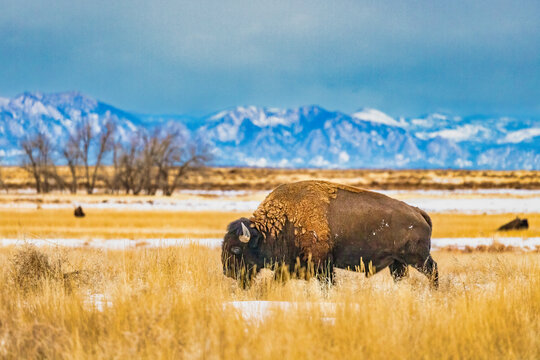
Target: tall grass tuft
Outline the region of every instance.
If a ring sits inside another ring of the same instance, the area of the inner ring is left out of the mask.
[[[44,281],[51,280],[56,280],[63,279],[62,266],[61,258],[56,261],[51,261],[47,255],[41,251],[34,245],[26,244],[16,251],[10,260],[10,273],[12,281],[19,287],[25,290],[30,290],[37,289]]]

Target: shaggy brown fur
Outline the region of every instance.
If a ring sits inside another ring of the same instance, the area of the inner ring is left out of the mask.
[[[312,262],[318,263],[324,260],[334,245],[330,232],[327,214],[330,200],[336,198],[338,189],[354,192],[363,192],[364,190],[344,185],[323,181],[303,181],[294,183],[281,185],[268,195],[255,211],[251,220],[257,230],[263,234],[270,234],[270,238],[264,241],[280,241],[280,236],[287,220],[294,226],[295,240],[295,245],[302,250],[304,260],[308,260],[310,253]]]

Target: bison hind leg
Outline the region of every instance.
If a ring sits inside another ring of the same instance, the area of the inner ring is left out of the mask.
[[[403,279],[403,278],[408,276],[408,265],[405,263],[396,260],[388,266],[393,279],[395,283],[396,283]]]
[[[317,279],[322,283],[325,283],[329,285],[335,285],[335,275],[334,266],[333,262],[329,261],[324,264],[324,265],[317,269],[316,274]]]
[[[439,283],[439,276],[437,263],[433,259],[430,254],[422,263],[418,263],[413,265],[416,269],[422,273],[427,276],[430,281],[431,286],[437,290]]]

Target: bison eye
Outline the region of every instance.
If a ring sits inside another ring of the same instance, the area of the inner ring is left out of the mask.
[[[231,252],[236,255],[240,255],[242,253],[242,249],[241,248],[237,246],[233,246],[232,248],[231,246]]]

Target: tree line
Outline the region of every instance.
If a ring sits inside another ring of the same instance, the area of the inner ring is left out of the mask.
[[[54,189],[67,190],[74,194],[82,187],[88,195],[95,192],[97,183],[101,182],[108,193],[143,194],[154,195],[160,191],[165,195],[170,195],[179,187],[184,176],[191,171],[208,163],[210,159],[209,147],[199,141],[186,138],[180,130],[169,125],[152,131],[137,130],[127,137],[122,137],[112,121],[107,121],[98,128],[88,119],[83,119],[73,129],[65,143],[59,144],[47,132],[38,130],[24,137],[20,142],[22,153],[20,166],[32,176],[36,193],[47,193]],[[61,176],[58,172],[58,164],[65,164],[69,170],[69,177]]]

